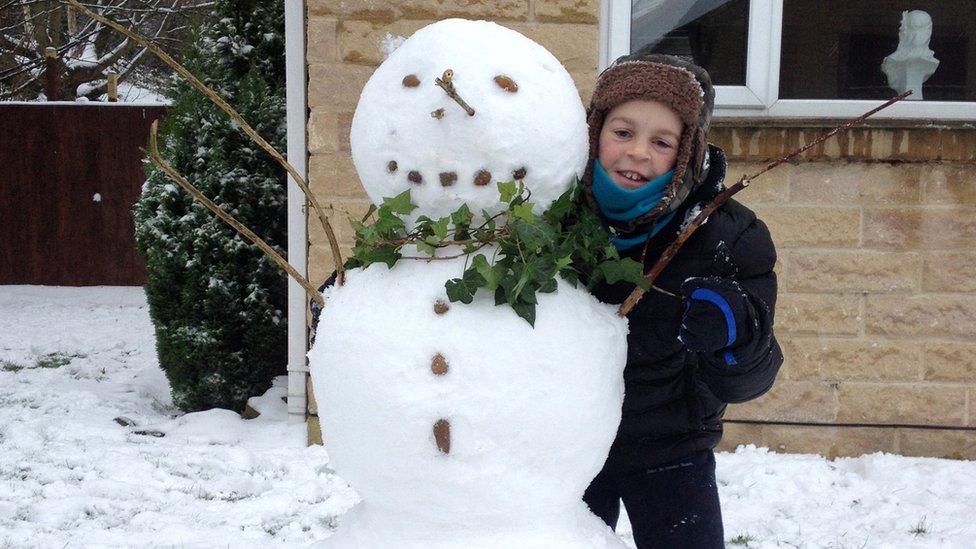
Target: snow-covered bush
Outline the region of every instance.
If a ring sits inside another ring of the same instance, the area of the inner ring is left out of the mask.
[[[265,392],[274,376],[286,373],[286,277],[261,251],[213,215],[158,170],[151,170],[135,208],[137,245],[149,271],[146,291],[156,332],[159,360],[172,386],[174,404],[187,411],[218,407],[242,409],[248,397]],[[283,255],[286,241],[286,178],[284,170],[245,135],[222,111],[176,76],[165,92],[174,101],[160,128],[160,153],[207,196],[257,233]],[[271,0],[222,0],[217,2],[218,24],[195,32],[185,54],[185,65],[237,109],[249,123],[279,151],[285,148],[284,4]]]

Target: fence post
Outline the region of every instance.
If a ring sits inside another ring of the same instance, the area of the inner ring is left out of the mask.
[[[108,102],[118,102],[118,76],[115,72],[111,72],[107,74],[107,98]]]
[[[48,101],[56,101],[60,100],[61,75],[60,64],[55,47],[46,47],[44,51],[45,63],[45,74],[46,78],[45,87],[45,94]]]

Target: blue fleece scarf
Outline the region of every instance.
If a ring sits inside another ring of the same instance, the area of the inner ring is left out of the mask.
[[[612,179],[600,163],[598,159],[594,159],[594,165],[592,183],[592,191],[602,214],[613,221],[628,222],[641,216],[652,210],[660,201],[673,176],[673,169],[657,177],[634,189],[623,188]],[[657,233],[672,219],[676,212],[673,211],[663,217],[652,227],[643,233],[626,238],[615,236],[610,237],[618,251],[625,251],[645,242]]]

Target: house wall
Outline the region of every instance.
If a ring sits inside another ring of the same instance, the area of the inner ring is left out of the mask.
[[[903,128],[888,124],[847,134],[818,147],[796,163],[781,166],[738,195],[768,223],[779,251],[780,296],[775,327],[787,357],[781,376],[770,393],[753,402],[729,407],[724,449],[748,442],[784,451],[852,455],[875,451],[976,459],[976,287],[976,130],[963,128]],[[519,31],[551,50],[573,75],[583,99],[589,97],[597,72],[599,2],[595,0],[307,0],[309,180],[320,202],[330,205],[344,250],[352,246],[352,232],[341,220],[364,213],[369,203],[352,166],[348,138],[352,115],[362,87],[382,58],[379,41],[388,34],[407,36],[424,25],[445,17],[489,18]],[[826,128],[767,122],[718,120],[710,138],[728,151],[732,164],[729,180],[750,172],[820,134]],[[321,283],[333,269],[327,241],[314,216],[309,216],[309,273],[313,283]],[[909,428],[890,425],[941,426],[952,429]],[[884,427],[833,426],[870,424]]]
[[[976,458],[976,248],[976,134],[972,128],[907,128],[880,122],[873,127],[853,130],[811,150],[801,162],[779,166],[736,195],[767,222],[778,250],[779,297],[775,329],[787,359],[772,391],[751,403],[730,406],[726,417],[745,421],[859,425],[840,427],[728,423],[723,449],[747,442],[791,452],[814,452],[832,456],[884,451],[908,455]],[[757,170],[834,126],[808,127],[719,121],[710,138],[731,153],[730,181]],[[944,426],[949,428],[866,427],[862,424]]]

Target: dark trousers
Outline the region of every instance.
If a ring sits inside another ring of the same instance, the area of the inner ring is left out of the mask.
[[[715,457],[710,449],[656,468],[624,474],[619,474],[603,470],[593,481],[586,491],[583,498],[591,510],[612,528],[616,527],[622,500],[629,517],[638,549],[660,548],[685,548],[700,549],[723,548],[723,527],[715,473]]]

